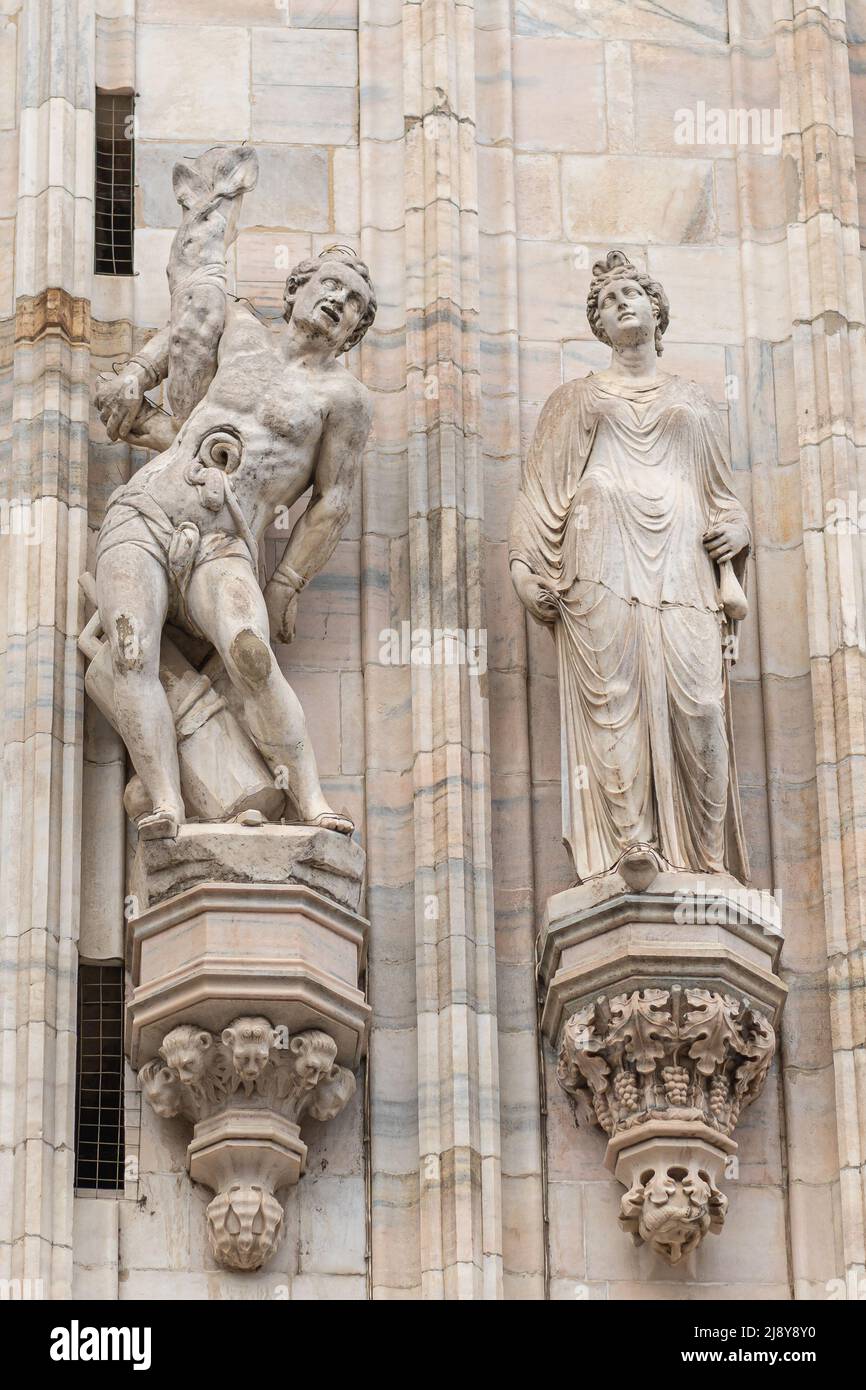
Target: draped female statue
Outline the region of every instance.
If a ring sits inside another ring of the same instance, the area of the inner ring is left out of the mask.
[[[557,388],[541,412],[512,517],[510,562],[515,591],[531,615],[552,630],[557,650],[563,741],[563,827],[579,881],[631,864],[706,873],[728,871],[744,881],[748,875],[732,741],[728,667],[746,604],[743,586],[750,536],[746,514],[734,493],[714,406],[697,384],[657,369],[670,310],[663,288],[616,250],[594,267],[586,310],[593,333],[612,348],[609,367]]]

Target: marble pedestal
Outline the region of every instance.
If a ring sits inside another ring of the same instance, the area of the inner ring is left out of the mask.
[[[300,826],[187,825],[175,840],[139,843],[133,877],[142,911],[129,922],[128,949],[132,989],[126,1012],[126,1047],[152,1108],[161,1116],[185,1115],[195,1126],[187,1157],[190,1176],[217,1193],[208,1208],[208,1232],[216,1259],[234,1269],[254,1269],[275,1251],[283,1221],[278,1191],[297,1182],[304,1171],[306,1148],[300,1134],[300,1119],[307,1114],[324,1121],[339,1113],[356,1089],[353,1071],[365,1053],[370,1010],[359,983],[365,964],[367,922],[358,914],[365,858],[358,846],[333,832]]]
[[[718,1185],[737,1147],[732,1135],[742,1108],[758,1095],[770,1064],[786,990],[776,971],[783,938],[773,895],[746,889],[729,877],[660,873],[641,891],[614,872],[550,898],[540,938],[539,970],[543,1034],[559,1053],[558,1079],[574,1103],[576,1118],[600,1125],[608,1135],[607,1165],[627,1188],[619,1221],[639,1244],[646,1242],[672,1264],[696,1248],[708,1231],[721,1231],[727,1202]]]

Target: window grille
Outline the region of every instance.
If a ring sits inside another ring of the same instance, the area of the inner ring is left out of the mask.
[[[124,984],[122,964],[79,965],[76,1091],[76,1159],[75,1186],[80,1189],[123,1190],[125,1173],[123,1020]]]
[[[133,190],[134,168],[133,95],[97,92],[95,119],[96,134],[95,157],[95,239],[94,272],[106,275],[131,275],[133,271]]]

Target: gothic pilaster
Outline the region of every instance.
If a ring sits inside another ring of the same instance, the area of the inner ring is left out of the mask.
[[[3,1202],[0,1267],[4,1276],[40,1282],[44,1297],[69,1297],[72,1265],[73,1121],[83,687],[76,643],[79,614],[78,577],[85,563],[93,124],[93,0],[26,0],[17,16],[19,168],[14,269],[15,306],[11,454],[5,474],[5,498],[28,522],[2,538],[6,568],[4,757],[0,833],[0,902],[4,936],[2,964],[2,1108]]]
[[[842,1240],[846,1271],[861,1277],[866,1269],[866,1187],[864,1179],[866,1101],[859,1065],[866,1039],[863,962],[866,909],[866,697],[866,603],[863,580],[865,534],[848,501],[866,497],[866,337],[855,176],[849,59],[843,6],[828,0],[791,0],[776,20],[776,45],[782,82],[783,150],[789,167],[788,258],[793,326],[793,351],[805,551],[809,650],[815,724],[821,860],[835,1078]]]
[[[501,1292],[501,1242],[499,1100],[491,866],[489,748],[486,676],[481,659],[485,640],[481,566],[482,498],[479,433],[479,283],[473,7],[448,0],[423,0],[403,6],[404,111],[406,130],[407,377],[409,418],[409,546],[412,628],[433,637],[431,663],[412,665],[416,962],[418,1029],[422,1295],[435,1298],[496,1298]],[[436,630],[452,635],[436,644]]]

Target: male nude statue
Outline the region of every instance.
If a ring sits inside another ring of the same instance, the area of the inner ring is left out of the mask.
[[[336,359],[364,337],[377,305],[367,267],[345,248],[332,248],[315,260],[303,260],[287,277],[284,321],[269,327],[242,303],[229,300],[212,273],[185,281],[187,331],[191,314],[199,336],[213,330],[215,303],[221,332],[212,379],[179,428],[144,401],[144,392],[177,370],[184,339],[176,333],[174,289],[172,325],[155,336],[118,377],[102,383],[96,397],[109,437],[163,449],[111,498],[97,544],[96,593],[101,620],[111,646],[117,726],[154,809],[137,820],[143,838],[174,838],[184,817],[174,723],[159,675],[160,636],[166,618],[214,645],[242,702],[243,718],[251,737],[272,770],[282,769],[301,821],[351,835],[353,822],[329,808],[322,790],[300,703],[278,666],[268,639],[292,640],[299,592],[330,557],[347,521],[372,418],[367,389]],[[262,593],[257,574],[259,541],[279,509],[290,507],[312,485],[311,502],[294,527],[276,571]],[[197,305],[188,284],[204,286]]]

